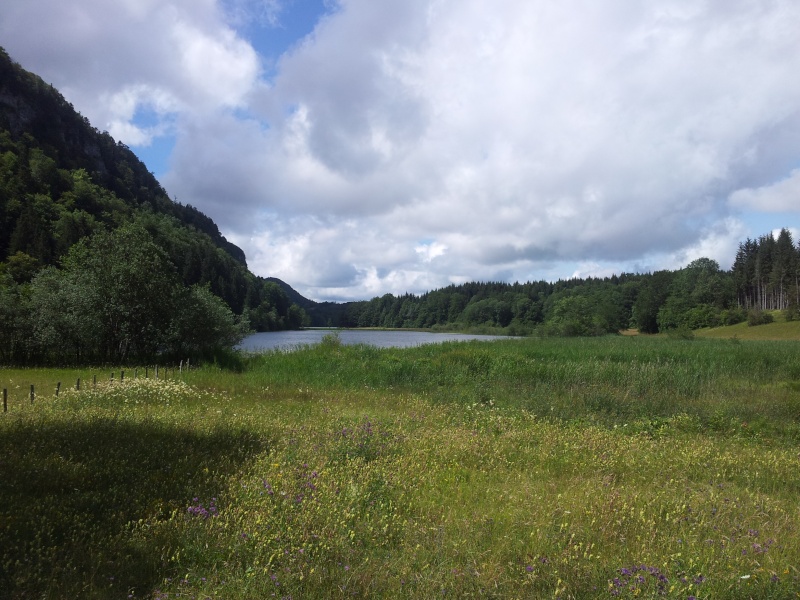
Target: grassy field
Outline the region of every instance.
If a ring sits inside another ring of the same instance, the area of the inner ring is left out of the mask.
[[[775,322],[752,327],[745,323],[734,325],[700,330],[696,333],[699,337],[716,338],[734,338],[745,340],[800,340],[800,321],[794,321],[786,322],[778,310],[774,314]]]
[[[800,343],[620,336],[597,339],[532,339],[435,345],[404,349],[341,346],[333,336],[316,348],[244,358],[239,373],[208,367],[158,380],[130,377],[111,381],[107,372],[76,393],[74,380],[91,381],[93,371],[1,370],[0,385],[9,389],[9,413],[0,414],[0,598],[350,598],[355,597],[634,598],[798,598],[800,578]],[[30,383],[40,391],[30,405]]]

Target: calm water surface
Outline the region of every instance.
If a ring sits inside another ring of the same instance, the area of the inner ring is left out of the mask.
[[[479,340],[508,339],[504,336],[478,335],[451,333],[439,333],[408,331],[354,330],[307,329],[298,331],[285,331],[257,333],[245,338],[238,348],[250,351],[280,349],[285,350],[307,345],[312,345],[320,342],[324,335],[336,332],[340,337],[343,344],[367,344],[378,347],[408,347],[448,341]]]

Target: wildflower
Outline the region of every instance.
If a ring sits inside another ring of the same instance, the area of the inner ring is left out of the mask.
[[[216,498],[212,498],[207,510],[200,502],[198,497],[193,498],[194,504],[187,509],[187,513],[192,516],[200,517],[207,520],[210,517],[216,516],[218,512],[215,502],[216,502]]]

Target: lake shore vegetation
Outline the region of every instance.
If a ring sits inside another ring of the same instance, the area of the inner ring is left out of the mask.
[[[54,381],[92,380],[88,369],[2,369],[2,386],[9,390],[9,411],[0,415],[0,598],[330,598],[343,597],[694,598],[792,598],[800,587],[800,498],[797,476],[800,445],[800,346],[796,343],[649,336],[531,339],[442,344],[400,349],[342,345],[333,333],[322,344],[293,351],[238,356],[238,372],[209,365],[154,378],[128,367],[124,380],[105,376],[77,391],[65,385],[56,397]],[[29,383],[39,390],[32,405],[28,396]]]

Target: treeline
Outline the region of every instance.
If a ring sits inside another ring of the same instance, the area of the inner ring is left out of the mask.
[[[184,286],[166,252],[155,243],[143,226],[127,225],[110,232],[103,231],[82,239],[66,252],[59,268],[51,266],[36,271],[27,255],[19,254],[9,263],[0,266],[0,360],[4,363],[43,364],[85,364],[147,362],[160,358],[208,357],[239,342],[249,330],[246,320],[236,317],[227,305],[204,286]]]
[[[786,228],[776,237],[768,235],[741,243],[733,269],[724,272],[714,260],[702,258],[677,271],[667,270],[644,274],[623,274],[610,277],[522,283],[470,283],[450,286],[418,296],[410,294],[395,296],[389,294],[364,302],[349,303],[339,318],[338,325],[352,327],[426,328],[486,330],[502,330],[508,334],[579,335],[599,335],[631,328],[650,333],[734,324],[747,320],[752,324],[760,324],[771,319],[766,310],[784,310],[788,319],[797,318],[800,293],[800,251]]]
[[[241,341],[255,323],[265,329],[274,328],[301,327],[306,316],[297,306],[289,303],[285,292],[273,281],[249,288],[247,302],[255,305],[238,315],[205,284],[185,285],[169,254],[146,229],[146,221],[127,224],[111,231],[102,230],[77,242],[62,257],[59,268],[52,266],[42,268],[27,254],[17,253],[0,266],[0,364],[105,364],[145,363],[157,359],[214,358]]]
[[[786,229],[782,229],[778,236],[764,235],[755,240],[747,240],[739,246],[732,270],[737,292],[737,300],[740,306],[765,310],[779,310],[797,306],[800,302],[800,259],[790,232]]]

